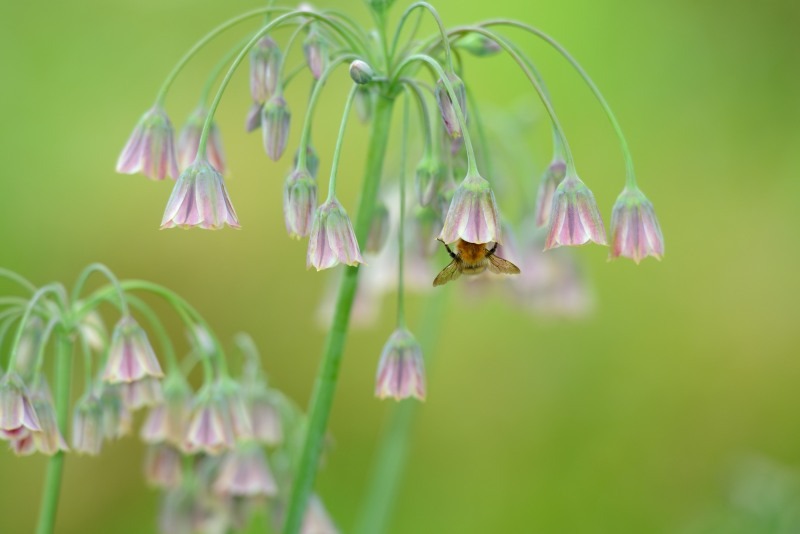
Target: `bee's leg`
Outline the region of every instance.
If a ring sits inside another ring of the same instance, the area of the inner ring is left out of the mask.
[[[487,251],[487,255],[486,256],[487,258],[495,254],[498,244],[496,241],[493,246],[490,250]]]
[[[444,245],[447,251],[451,258],[456,259],[457,259],[457,255],[451,250],[448,244],[443,242]]]

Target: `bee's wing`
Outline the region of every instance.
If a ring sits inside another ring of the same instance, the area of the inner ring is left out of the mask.
[[[438,274],[433,282],[434,287],[444,284],[452,280],[454,280],[460,277],[461,273],[458,262],[458,259],[454,259]]]
[[[496,255],[492,255],[488,258],[489,260],[488,269],[495,274],[519,274],[520,270],[518,267],[509,261],[502,258]]]

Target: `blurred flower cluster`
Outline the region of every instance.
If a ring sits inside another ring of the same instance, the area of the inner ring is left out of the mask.
[[[303,412],[281,392],[269,386],[255,345],[250,337],[241,333],[234,338],[241,370],[235,377],[228,370],[229,362],[214,332],[191,305],[164,287],[147,282],[118,280],[107,268],[96,263],[82,272],[71,294],[59,283],[36,287],[18,275],[1,269],[0,276],[19,282],[22,290],[0,298],[0,348],[6,356],[0,382],[0,436],[16,455],[74,453],[99,455],[105,442],[134,434],[134,413],[139,410],[147,410],[138,433],[147,448],[144,472],[149,483],[163,491],[161,530],[166,533],[219,532],[245,528],[255,511],[269,510],[268,518],[277,529],[285,509],[306,421]],[[143,297],[148,294],[165,300],[184,322],[189,338],[186,357],[178,360],[175,347],[153,306]],[[335,533],[336,529],[319,501],[307,511],[308,532]],[[82,289],[92,273],[103,273],[110,283],[87,294]],[[83,370],[82,391],[75,402],[69,388],[79,361]],[[108,334],[106,306],[118,316]],[[158,352],[150,342],[150,333],[158,339]]]

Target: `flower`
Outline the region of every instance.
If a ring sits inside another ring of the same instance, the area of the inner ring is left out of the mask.
[[[250,53],[250,85],[251,95],[254,101],[258,103],[264,103],[273,95],[277,87],[282,55],[279,48],[272,38],[265,36],[259,40]]]
[[[148,483],[156,487],[169,488],[174,488],[179,486],[183,480],[182,473],[182,459],[180,451],[171,445],[163,444],[158,444],[154,445],[150,445],[147,449],[145,460],[145,477]]]
[[[36,450],[47,455],[52,455],[60,451],[68,451],[69,449],[60,430],[59,430],[52,398],[49,388],[43,377],[33,389],[32,399],[32,403],[39,419],[40,427],[40,431],[30,433]]]
[[[83,454],[96,455],[100,453],[104,436],[102,407],[97,397],[92,394],[88,394],[79,401],[76,406],[73,419],[72,440],[72,448],[77,452]]]
[[[226,190],[223,177],[206,160],[200,160],[189,166],[181,175],[174,188],[167,205],[161,224],[161,229],[179,227],[200,227],[206,229],[218,229],[223,228],[225,224],[234,228],[240,227],[237,217]]]
[[[287,144],[291,115],[286,100],[280,95],[274,95],[263,107],[261,114],[262,130],[264,147],[268,157],[274,161],[278,161],[284,152]]]
[[[141,439],[148,443],[159,443],[166,442],[176,447],[183,446],[191,412],[191,391],[188,385],[180,374],[172,374],[166,379],[163,389],[164,402],[153,406],[141,428],[140,435]]]
[[[251,422],[249,412],[246,405],[242,388],[239,383],[228,377],[219,379],[216,386],[218,390],[226,419],[231,425],[235,439],[240,441],[252,439],[253,435]]]
[[[85,315],[78,327],[81,336],[91,349],[98,351],[105,351],[107,340],[107,334],[105,326],[102,319],[95,309]]]
[[[209,111],[201,106],[192,113],[181,131],[178,141],[178,156],[181,169],[186,169],[195,161],[203,128]],[[220,134],[215,122],[211,122],[206,148],[208,161],[219,173],[224,174],[226,169]]]
[[[417,167],[415,177],[415,186],[419,203],[422,206],[428,206],[433,202],[444,180],[444,168],[438,158],[430,156],[426,156],[420,162]]]
[[[132,316],[126,315],[120,319],[114,330],[109,350],[108,358],[103,375],[103,380],[111,384],[124,382],[129,383],[149,377],[159,378],[164,376],[145,332],[138,324]]]
[[[260,128],[261,124],[261,116],[262,112],[263,104],[258,102],[254,102],[249,109],[245,121],[245,129],[248,134]]]
[[[456,190],[445,219],[443,227],[438,239],[448,244],[460,239],[472,243],[480,244],[492,242],[501,242],[500,218],[493,191],[487,181],[482,176],[469,174],[463,181]]]
[[[122,387],[119,385],[111,385],[105,384],[99,398],[102,409],[104,437],[107,439],[118,439],[130,433],[132,425],[132,414],[123,401],[121,394]]]
[[[319,80],[328,62],[328,43],[315,24],[312,27],[303,43],[303,49],[306,62],[314,78]]]
[[[315,267],[318,271],[332,267],[341,262],[347,265],[354,266],[360,263],[364,263],[350,220],[345,210],[334,196],[316,209],[313,222],[307,252],[307,268]]]
[[[275,496],[278,490],[277,485],[267,463],[264,452],[260,445],[252,443],[239,446],[236,450],[227,453],[223,458],[217,477],[212,487],[215,494],[235,497]]]
[[[230,378],[224,378],[203,387],[196,400],[195,405],[184,444],[184,450],[191,453],[201,451],[214,455],[234,447],[236,440],[253,439],[252,426],[239,385]]]
[[[28,378],[32,376],[36,362],[36,357],[41,343],[44,330],[44,324],[41,318],[37,316],[32,316],[26,323],[16,351],[15,369],[21,377]]]
[[[372,216],[372,220],[369,233],[366,241],[365,252],[375,254],[379,253],[385,244],[389,233],[389,211],[385,203],[379,200],[374,207]]]
[[[378,368],[376,379],[375,395],[382,399],[389,397],[399,400],[413,396],[420,400],[424,400],[426,395],[424,364],[421,347],[411,333],[404,328],[398,328],[391,336],[383,348]]]
[[[287,178],[284,188],[283,204],[284,218],[287,231],[291,238],[298,239],[308,236],[314,219],[314,213],[316,206],[316,197],[317,189],[315,181],[308,171],[296,168]]]
[[[354,102],[356,111],[359,121],[363,124],[369,123],[372,117],[373,109],[373,95],[367,86],[358,86],[355,93]]]
[[[636,186],[632,188],[626,187],[617,199],[612,212],[611,228],[612,244],[610,252],[610,258],[627,257],[633,259],[637,264],[648,255],[660,260],[664,253],[664,241],[661,229],[652,204]]]
[[[155,405],[163,401],[163,394],[160,381],[155,378],[149,377],[129,383],[121,383],[118,385],[123,404],[128,410],[135,410],[144,407]]]
[[[436,85],[435,91],[435,95],[443,122],[446,129],[451,138],[458,139],[462,137],[461,123],[458,119],[458,115],[448,90],[443,79],[439,79]],[[464,82],[454,73],[448,73],[447,76],[454,90],[464,121],[467,121],[466,95]]]
[[[563,180],[566,174],[566,164],[561,158],[555,158],[548,167],[541,179],[537,194],[535,213],[535,219],[537,226],[544,227],[549,221],[553,203],[553,196],[558,186]]]
[[[374,72],[370,65],[362,60],[356,60],[352,61],[349,67],[350,78],[357,84],[361,85],[368,84],[374,76]]]
[[[280,416],[270,397],[269,392],[265,391],[260,394],[248,395],[247,401],[253,433],[254,439],[268,445],[277,445],[281,443],[283,439],[282,425]]]
[[[596,202],[592,193],[576,175],[570,174],[557,187],[553,197],[548,236],[545,243],[545,250],[563,246],[572,246],[581,245],[591,241],[603,245],[607,244],[604,226]]]
[[[168,176],[175,178],[179,176],[173,140],[173,132],[171,123],[166,113],[160,106],[156,105],[145,113],[139,121],[118,159],[116,167],[117,172],[127,174],[141,173],[153,179],[161,180]]]
[[[0,381],[0,436],[6,439],[15,439],[23,434],[41,431],[40,421],[32,403],[30,392],[19,375],[14,371],[8,371]]]

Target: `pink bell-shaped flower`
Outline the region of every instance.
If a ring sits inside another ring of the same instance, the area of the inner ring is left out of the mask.
[[[382,399],[389,397],[399,400],[411,397],[415,397],[420,400],[424,400],[426,396],[426,383],[422,350],[419,344],[410,332],[403,328],[398,328],[391,336],[383,348],[376,377],[375,395]]]
[[[161,229],[179,227],[185,228],[198,227],[205,229],[220,229],[227,225],[234,228],[240,227],[237,217],[227,192],[222,175],[205,160],[197,160],[183,172],[175,185],[167,205],[161,224]]]
[[[155,106],[144,114],[138,123],[118,159],[116,169],[117,173],[130,174],[141,173],[155,180],[161,180],[168,176],[176,179],[179,174],[173,138],[173,131],[171,123],[165,111],[159,106]]]
[[[479,175],[468,175],[457,188],[449,207],[442,230],[438,238],[442,242],[449,244],[461,239],[470,243],[481,244],[492,242],[502,243],[499,211],[496,204],[494,194],[488,182]]]
[[[630,188],[626,187],[619,196],[613,208],[611,226],[612,245],[610,252],[610,258],[627,257],[633,259],[637,264],[648,255],[660,260],[664,253],[664,241],[661,229],[652,204],[637,187]]]
[[[317,208],[313,222],[307,252],[307,268],[313,267],[319,270],[327,269],[341,263],[352,266],[364,262],[349,218],[345,210],[335,197],[328,200]]]
[[[549,226],[549,231],[545,244],[545,250],[563,246],[573,246],[582,245],[590,241],[603,245],[607,244],[605,229],[596,202],[592,193],[589,189],[575,174],[567,176],[557,187],[553,197]]]

